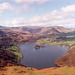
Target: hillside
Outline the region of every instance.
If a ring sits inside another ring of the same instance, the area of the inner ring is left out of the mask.
[[[75,75],[75,67],[66,67],[68,66],[57,68],[48,68],[40,70],[38,70],[34,68],[25,67],[21,66],[9,66],[11,67],[7,67],[1,68],[0,73],[0,75]]]
[[[71,45],[73,46],[69,46],[68,51],[64,56],[60,57],[57,59],[55,64],[58,66],[75,66],[75,57],[74,59],[75,55],[75,44]]]
[[[27,43],[35,41],[35,40],[39,38],[37,37],[39,36],[30,34],[26,35],[28,34],[24,34],[21,32],[15,32],[8,30],[0,30],[0,66],[7,66],[8,64],[11,65],[12,64],[13,65],[17,64],[15,65],[19,64],[17,63],[20,59],[22,56],[19,52],[20,50],[17,45],[23,43]]]

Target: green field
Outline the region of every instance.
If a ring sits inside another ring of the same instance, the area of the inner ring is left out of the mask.
[[[73,36],[68,35],[70,36],[64,36],[58,39],[54,37],[55,38],[44,38],[37,40],[37,43],[44,44],[57,45],[62,45],[67,46],[71,45],[75,43],[75,37],[74,39],[75,34],[74,36],[72,35]]]

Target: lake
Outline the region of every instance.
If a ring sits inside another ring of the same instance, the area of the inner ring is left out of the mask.
[[[62,56],[67,52],[67,48],[69,47],[62,46],[50,45],[45,45],[47,46],[39,49],[36,49],[34,48],[36,44],[35,43],[31,43],[29,44],[22,44],[19,46],[21,50],[20,53],[23,54],[23,58],[21,59],[20,63],[27,66],[27,67],[31,67],[39,69],[49,68],[52,67],[56,67],[55,62],[57,58]]]

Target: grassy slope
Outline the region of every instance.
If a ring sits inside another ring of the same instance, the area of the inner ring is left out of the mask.
[[[0,71],[0,75],[75,75],[75,67],[69,67],[65,66],[67,67],[55,68],[50,68],[39,70],[27,67],[18,66],[14,66],[12,67],[8,67],[4,68],[1,70]]]
[[[70,67],[64,66],[66,67],[55,68],[51,68],[40,70],[40,72],[47,72],[51,74],[52,75],[75,75],[75,67]]]
[[[73,50],[71,49],[75,48],[75,45],[71,46],[70,45],[69,50]]]

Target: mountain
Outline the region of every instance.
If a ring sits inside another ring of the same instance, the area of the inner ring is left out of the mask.
[[[51,28],[54,28],[60,32],[62,32],[66,33],[70,32],[70,30],[66,28],[59,26],[54,26]]]
[[[53,34],[66,33],[70,32],[70,30],[66,28],[59,26],[55,26],[47,27],[43,27],[31,26],[26,27],[28,26],[23,26],[25,27],[20,27],[19,30],[22,31],[27,31],[33,34]]]
[[[36,34],[36,33],[39,34],[52,34],[64,32],[65,33],[69,32],[70,30],[67,29],[63,27],[59,26],[46,27],[33,26],[26,26],[22,27],[17,28],[19,29],[14,28],[14,30],[15,30],[19,31],[17,30],[22,31],[27,31],[31,33]]]
[[[43,27],[31,26],[26,26],[18,28],[22,31],[27,31],[34,34],[35,33],[39,33]]]
[[[44,28],[38,33],[43,34],[56,34],[61,33],[59,31],[54,28],[48,27]]]
[[[21,32],[25,34],[55,34],[64,33],[73,32],[75,30],[70,30],[66,28],[59,26],[55,26],[47,27],[33,26],[29,26],[15,27],[6,27],[0,26],[0,30],[8,30],[17,32]]]

